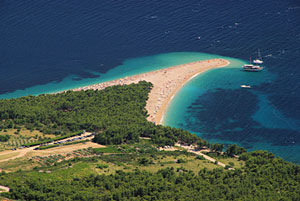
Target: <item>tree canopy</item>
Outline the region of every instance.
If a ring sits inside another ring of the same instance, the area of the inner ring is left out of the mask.
[[[11,190],[3,195],[16,200],[138,200],[268,200],[300,200],[300,166],[286,162],[269,152],[259,151],[248,153],[242,148],[235,145],[230,145],[224,154],[233,158],[240,154],[239,159],[245,161],[245,166],[239,169],[227,170],[220,168],[212,170],[202,169],[196,174],[190,171],[176,172],[173,168],[162,169],[155,173],[136,170],[132,171],[118,171],[114,174],[108,175],[93,175],[81,177],[79,175],[71,179],[57,180],[54,173],[47,179],[42,179],[33,171],[2,174],[0,178],[1,184],[9,186]],[[94,141],[103,144],[118,144],[136,142],[142,137],[150,137],[153,143],[158,146],[171,145],[178,141],[190,144],[195,143],[200,148],[204,146],[210,147],[212,151],[220,153],[225,146],[217,143],[210,143],[184,130],[165,126],[157,125],[147,121],[147,113],[145,107],[152,84],[143,81],[137,84],[109,87],[100,91],[80,91],[76,92],[70,91],[64,93],[22,97],[17,99],[0,100],[0,129],[4,129],[24,126],[29,129],[36,129],[46,133],[64,134],[84,129],[99,133],[95,136]],[[152,164],[154,162],[146,158],[141,158],[138,162],[142,165]],[[125,156],[121,154],[120,159]],[[176,160],[183,163],[183,160]],[[128,156],[133,156],[129,152]]]
[[[136,84],[108,87],[105,90],[69,91],[63,93],[21,97],[16,99],[0,100],[0,129],[14,128],[20,126],[24,126],[31,130],[37,129],[46,134],[57,134],[64,135],[67,133],[82,130],[86,130],[99,133],[94,139],[94,141],[103,144],[118,144],[132,142],[138,142],[140,137],[151,137],[153,141],[159,145],[172,145],[179,140],[191,143],[197,141],[197,137],[184,130],[162,126],[157,126],[150,122],[146,119],[148,115],[145,108],[149,93],[152,87],[151,83],[143,81]]]
[[[145,106],[152,84],[143,81],[138,84],[134,84],[125,86],[119,86],[109,87],[100,91],[96,90],[80,91],[68,91],[63,93],[53,94],[45,94],[37,96],[27,96],[15,99],[4,100],[0,100],[0,128],[2,129],[15,127],[17,125],[23,125],[29,129],[36,129],[46,133],[57,133],[57,134],[76,131],[84,129],[89,130],[104,130],[113,126],[120,125],[125,125],[129,124],[142,125],[146,123],[145,118],[147,114]]]
[[[258,200],[270,200],[274,201],[285,200],[293,200],[295,201],[300,199],[300,167],[294,164],[288,163],[268,152],[258,151],[250,153],[244,153],[247,157],[245,168],[229,171],[219,168],[211,170],[203,169],[196,175],[190,171],[178,173],[172,168],[162,169],[155,173],[136,170],[132,172],[117,171],[116,174],[106,175],[91,175],[87,177],[76,177],[71,180],[39,179],[35,174],[31,174],[31,176],[21,177],[16,176],[10,185],[11,189],[10,193],[3,193],[9,198],[21,200],[39,200],[43,201],[52,200],[79,200],[83,201],[100,200]]]

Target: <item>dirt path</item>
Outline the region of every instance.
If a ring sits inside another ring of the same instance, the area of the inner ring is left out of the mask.
[[[216,160],[218,164],[219,165],[225,168],[226,165],[209,156],[200,152],[201,151],[187,150],[189,152],[194,153],[198,155],[202,156],[206,159],[214,163],[215,163]]]
[[[181,147],[185,149],[189,152],[202,156],[206,159],[214,163],[217,161],[217,165],[221,166],[225,168],[226,165],[225,164],[220,162],[213,158],[205,154],[200,151],[195,151],[194,148],[190,147],[191,146],[186,146],[178,144],[175,145]],[[234,168],[229,168],[229,170],[234,170]]]
[[[100,145],[96,143],[91,142],[87,142],[84,144],[82,143],[78,144],[63,146],[53,148],[44,150],[32,150],[37,147],[39,146],[36,146],[28,148],[21,149],[14,151],[6,151],[2,153],[0,153],[0,157],[2,155],[8,155],[14,153],[14,154],[17,153],[15,156],[0,160],[0,163],[3,162],[18,158],[24,157],[27,154],[31,156],[45,155],[54,154],[58,154],[71,152],[80,149],[85,149],[90,147],[95,148],[100,148],[105,147],[104,145]]]
[[[1,152],[0,151],[0,156],[1,156],[5,157],[7,154],[7,158],[3,159],[0,159],[0,163],[8,161],[14,159],[23,157],[27,155],[34,156],[52,154],[57,154],[71,152],[80,149],[84,149],[90,147],[94,148],[98,148],[105,147],[105,146],[97,144],[97,143],[90,142],[86,142],[84,143],[75,144],[71,145],[61,146],[49,149],[43,150],[34,150],[37,146],[26,148],[14,150],[8,150]],[[65,141],[69,139],[73,139],[75,137],[71,137],[60,141]],[[88,137],[84,139],[90,140],[94,137]]]
[[[0,160],[0,163],[3,162],[18,158],[25,156],[28,152],[33,151],[33,149],[37,146],[33,147],[21,149],[14,151],[7,151],[0,153],[1,156],[5,155],[14,154],[18,154],[16,155],[15,156]]]
[[[0,185],[0,190],[3,192],[9,192],[10,189],[8,187]]]
[[[33,149],[39,146],[34,146],[32,147],[14,150],[8,150],[1,152],[0,151],[0,156],[10,155],[14,155],[12,156],[6,156],[8,157],[4,159],[0,159],[0,163],[3,162],[18,158],[24,157],[26,154],[30,153],[34,153],[34,155],[39,155],[39,153],[44,153],[42,154],[49,153],[63,153],[73,151],[78,149],[82,149],[90,147],[103,147],[102,145],[97,146],[97,144],[91,142],[87,142],[84,144],[78,144],[63,146],[52,148],[49,151],[48,149],[44,151],[42,150],[35,150]],[[72,137],[66,138],[62,140],[56,141],[59,142],[73,139],[79,136],[74,136]],[[81,135],[80,137],[86,136],[91,134],[90,132],[86,132],[86,133]],[[84,138],[90,140],[94,137],[92,135],[91,137]],[[49,145],[52,144],[54,143],[49,143]]]
[[[33,155],[35,155],[56,154],[72,152],[79,149],[85,149],[90,147],[95,148],[102,148],[106,146],[102,145],[96,143],[90,142],[86,142],[84,145],[83,143],[70,145],[58,147],[53,148],[44,150],[39,150],[35,151]]]

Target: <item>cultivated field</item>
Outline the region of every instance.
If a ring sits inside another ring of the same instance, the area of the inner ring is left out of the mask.
[[[31,131],[24,128],[19,128],[21,129],[8,129],[0,131],[0,135],[10,135],[10,139],[6,142],[0,142],[0,151],[7,150],[14,148],[18,148],[19,147],[23,144],[35,142],[43,139],[56,137],[54,136],[56,135],[48,134],[44,134],[37,130]]]

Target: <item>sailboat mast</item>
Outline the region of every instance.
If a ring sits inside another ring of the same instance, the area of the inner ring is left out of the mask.
[[[262,59],[262,55],[261,57],[260,49],[258,49],[258,56],[261,61]]]

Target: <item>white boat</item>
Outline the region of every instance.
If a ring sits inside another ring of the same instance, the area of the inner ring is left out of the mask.
[[[254,64],[263,64],[263,62],[260,51],[258,48],[258,58],[257,58],[254,60],[253,61]]]
[[[242,67],[244,71],[253,72],[258,72],[264,69],[262,68],[264,67],[258,66],[260,65],[255,65],[251,64],[251,56],[250,59],[250,64],[244,64]]]
[[[251,86],[249,85],[241,85],[241,88],[251,88]]]
[[[263,70],[263,67],[256,65],[250,64],[247,64],[243,65],[243,70],[245,71],[254,72],[258,72]]]
[[[253,59],[253,63],[258,64],[262,64],[263,62],[263,61],[259,59],[255,59],[254,61]]]

